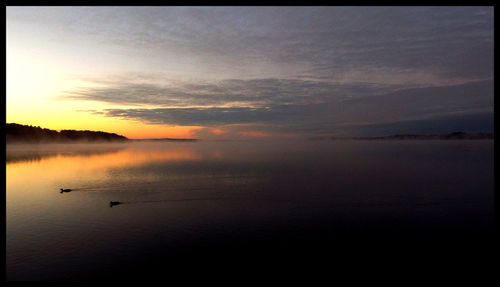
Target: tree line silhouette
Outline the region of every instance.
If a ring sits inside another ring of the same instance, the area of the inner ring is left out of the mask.
[[[110,133],[99,131],[93,131],[85,130],[81,131],[75,130],[61,130],[60,132],[44,128],[38,126],[24,125],[13,123],[6,123],[6,142],[28,142],[32,143],[49,142],[73,142],[77,141],[94,142],[128,141],[128,138],[114,133]]]

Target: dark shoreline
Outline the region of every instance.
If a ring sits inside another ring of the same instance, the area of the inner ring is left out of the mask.
[[[387,136],[367,137],[314,137],[308,139],[310,140],[494,140],[494,132],[480,132],[474,133],[456,132],[452,132],[454,133],[446,134],[399,134]]]
[[[199,139],[198,139],[180,138],[156,138],[152,139],[129,139],[129,141],[140,141],[138,142],[147,141],[169,141],[186,142],[193,142],[201,140]]]
[[[54,143],[93,142],[124,142],[128,141],[128,138],[118,134],[99,131],[79,130],[63,130],[59,131],[39,127],[39,126],[24,125],[13,123],[6,123],[6,133],[5,138],[7,144],[12,143]]]

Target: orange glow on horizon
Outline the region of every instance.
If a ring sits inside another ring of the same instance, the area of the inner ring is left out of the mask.
[[[211,133],[215,135],[219,135],[227,133],[227,131],[222,129],[216,128],[212,128],[210,131]]]
[[[19,161],[21,162],[7,162],[7,187],[11,184],[20,184],[26,181],[26,176],[30,174],[35,174],[43,179],[42,173],[54,180],[53,176],[62,179],[77,177],[83,173],[102,174],[103,170],[107,170],[114,167],[135,166],[143,164],[147,162],[182,161],[194,161],[202,159],[202,155],[189,147],[173,147],[169,149],[153,149],[146,152],[137,149],[132,145],[123,144],[124,149],[103,154],[77,155],[71,155],[59,154],[40,159],[39,161],[33,162]]]
[[[270,137],[271,135],[271,134],[259,131],[242,131],[238,133],[245,137],[256,138],[263,138]]]
[[[81,119],[77,118],[66,120],[60,120],[56,118],[46,118],[42,120],[34,122],[28,121],[17,121],[7,120],[7,123],[15,123],[25,125],[37,126],[58,131],[67,129],[76,130],[84,130],[99,131],[118,134],[126,137],[130,139],[143,139],[166,138],[191,138],[196,137],[194,133],[203,127],[195,126],[173,126],[167,125],[149,124],[136,121],[108,118],[98,118],[90,116],[90,117]]]
[[[6,163],[6,195],[7,205],[13,201],[37,198],[41,200],[47,200],[47,196],[42,193],[51,192],[58,192],[60,187],[66,182],[78,182],[82,186],[88,185],[88,178],[97,183],[109,177],[109,171],[115,168],[119,168],[142,165],[155,162],[171,162],[194,161],[202,160],[204,156],[211,156],[210,154],[204,155],[189,146],[170,145],[166,150],[164,142],[156,147],[154,143],[150,145],[150,149],[138,148],[131,144],[110,145],[115,148],[122,145],[123,149],[100,153],[98,147],[93,154],[92,148],[87,145],[72,144],[56,147],[59,153],[38,159],[37,158],[11,162]],[[72,151],[77,151],[81,148],[83,153],[87,152],[90,154],[71,154]],[[33,192],[32,186],[36,186],[37,191],[41,189],[41,193]],[[25,179],[32,176],[37,179],[33,181]],[[19,147],[21,155],[25,151],[23,147]],[[13,147],[9,152],[14,153],[17,147]],[[80,181],[81,177],[87,179],[83,182]],[[152,176],[149,180],[156,180]]]
[[[156,125],[150,125],[142,124],[144,125],[131,126],[126,130],[123,131],[124,135],[130,139],[143,139],[166,138],[195,138],[194,132],[202,128],[197,126],[178,126]]]

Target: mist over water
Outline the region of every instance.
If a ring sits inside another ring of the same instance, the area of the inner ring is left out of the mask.
[[[162,276],[157,271],[189,264],[209,268],[212,261],[243,262],[250,258],[265,263],[266,259],[318,251],[328,254],[346,254],[344,242],[351,242],[349,252],[373,247],[375,242],[446,242],[450,244],[468,239],[485,242],[493,238],[493,140],[409,141],[317,141],[290,140],[286,141],[224,142],[132,142],[120,144],[34,145],[7,145],[6,183],[7,223],[6,236],[7,280],[85,279],[100,278],[119,273],[125,278],[145,275]],[[109,201],[117,201],[121,204],[110,207]],[[72,190],[60,194],[60,188]]]

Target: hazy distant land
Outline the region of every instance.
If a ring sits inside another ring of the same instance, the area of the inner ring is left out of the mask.
[[[172,141],[189,142],[197,141],[200,139],[188,138],[156,138],[152,139],[132,139],[132,141]]]
[[[199,139],[181,138],[167,138],[145,139],[128,139],[127,137],[113,133],[98,131],[93,131],[85,130],[81,131],[77,130],[63,130],[59,131],[28,125],[24,125],[13,123],[6,123],[6,143],[60,143],[83,142],[115,142],[138,141],[174,141],[189,142],[196,141]]]
[[[14,123],[6,123],[6,143],[57,143],[80,142],[121,142],[128,141],[128,138],[121,135],[99,131],[90,131],[86,130],[82,131],[72,130],[62,130],[59,132],[55,130],[26,125],[22,125]]]
[[[367,137],[314,137],[309,139],[314,140],[353,140],[351,139],[360,140],[456,140],[460,139],[469,140],[475,140],[494,139],[494,133],[490,132],[476,132],[472,133],[460,132],[455,132],[447,134],[399,134],[387,136]]]
[[[44,128],[13,123],[6,123],[6,143],[60,143],[83,142],[115,142],[138,141],[168,141],[191,142],[197,141],[200,139],[186,138],[166,138],[144,139],[128,139],[127,137],[113,133],[109,133],[100,131],[93,131],[85,130],[81,131],[75,130],[61,130],[60,132]],[[471,133],[461,132],[454,132],[447,134],[399,134],[387,136],[361,137],[310,137],[309,140],[462,140],[475,140],[494,139],[494,132],[475,132]]]

